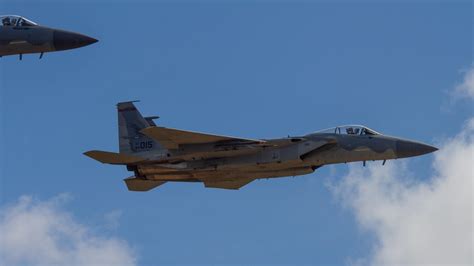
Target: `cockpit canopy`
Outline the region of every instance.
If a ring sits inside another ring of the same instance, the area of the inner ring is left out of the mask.
[[[326,129],[319,131],[315,132],[318,133],[335,134],[356,135],[379,135],[381,134],[376,131],[371,129],[364,126],[358,125],[343,125],[345,126],[340,126]]]
[[[14,15],[4,15],[0,17],[2,25],[2,26],[11,27],[28,27],[37,26],[38,24],[32,21],[20,16]]]

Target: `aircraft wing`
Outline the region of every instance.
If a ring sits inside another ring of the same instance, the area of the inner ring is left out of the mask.
[[[204,133],[161,127],[149,127],[140,131],[147,136],[155,140],[168,149],[177,149],[179,145],[190,144],[195,144],[214,143],[216,142],[224,144],[226,143],[233,144],[261,144],[266,142],[262,140],[251,139],[247,139],[227,136],[216,135]]]

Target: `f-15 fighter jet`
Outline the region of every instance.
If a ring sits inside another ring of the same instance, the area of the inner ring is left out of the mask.
[[[40,53],[40,59],[45,52],[51,52],[72,49],[81,47],[95,43],[97,40],[91,37],[77,33],[41,26],[23,17],[14,15],[5,15],[0,17],[0,56],[13,55],[19,54],[21,60],[23,54],[36,53]]]
[[[361,161],[376,160],[386,160],[416,156],[434,152],[437,148],[421,143],[383,135],[364,126],[341,126],[308,134],[304,136],[275,139],[250,139],[195,132],[158,126],[152,120],[158,117],[143,117],[132,102],[118,103],[119,145],[119,153],[93,150],[84,154],[103,163],[127,166],[128,170],[134,172],[134,176],[124,179],[130,191],[147,191],[168,182],[203,182],[205,187],[228,189],[237,189],[257,179],[310,174],[323,165]]]

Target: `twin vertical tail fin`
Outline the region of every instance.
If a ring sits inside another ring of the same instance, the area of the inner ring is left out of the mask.
[[[135,155],[153,150],[162,150],[164,149],[159,143],[148,137],[140,132],[141,130],[151,126],[156,126],[153,120],[159,117],[143,117],[132,102],[123,102],[117,104],[119,132],[119,150],[121,154],[126,154]]]

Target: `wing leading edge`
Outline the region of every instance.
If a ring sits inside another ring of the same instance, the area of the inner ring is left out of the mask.
[[[247,139],[227,136],[216,135],[198,132],[181,130],[177,129],[161,127],[149,127],[140,131],[147,136],[157,141],[167,149],[177,149],[179,145],[194,144],[214,143],[229,142],[235,142],[248,143],[259,144],[266,143],[262,140],[251,139]]]

